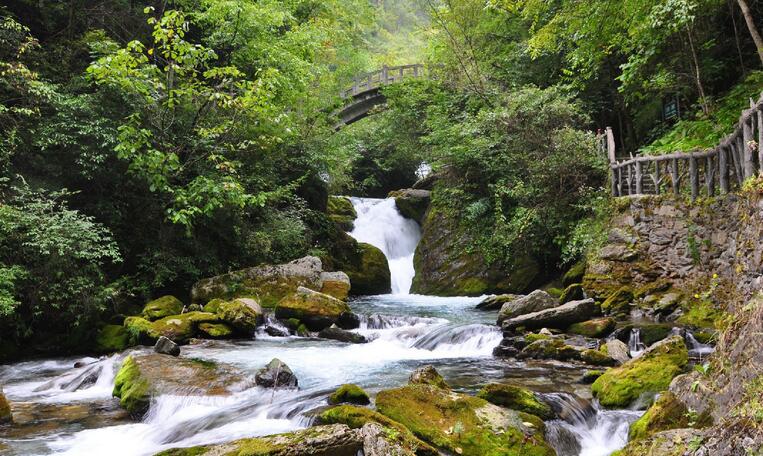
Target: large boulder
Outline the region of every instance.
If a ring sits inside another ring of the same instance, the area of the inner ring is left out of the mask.
[[[484,299],[474,307],[478,310],[488,311],[491,310],[500,310],[503,305],[508,302],[513,301],[521,297],[521,295],[511,294],[503,294],[499,295],[488,296]]]
[[[492,404],[535,415],[544,420],[550,420],[555,416],[550,406],[537,398],[534,393],[524,388],[514,385],[493,383],[485,386],[478,392],[477,396],[488,401]]]
[[[287,365],[275,357],[263,368],[258,371],[255,377],[255,381],[257,385],[268,388],[296,388],[298,385],[298,379]]]
[[[634,441],[648,437],[658,432],[673,429],[689,427],[689,415],[687,407],[670,391],[666,391],[660,395],[658,399],[652,405],[639,419],[631,424],[629,431],[629,440]]]
[[[154,321],[168,316],[181,314],[183,310],[183,305],[181,301],[173,296],[167,295],[149,302],[145,305],[140,315],[147,320]]]
[[[352,231],[355,219],[357,218],[357,214],[352,203],[349,198],[342,196],[331,196],[328,198],[327,213],[330,220],[337,224],[338,227],[344,231]]]
[[[351,259],[341,264],[342,269],[349,277],[352,286],[351,291],[353,295],[370,295],[383,294],[391,292],[391,275],[388,262],[386,257],[382,251],[373,245],[365,243],[357,243],[355,252]]]
[[[544,439],[542,422],[531,415],[496,406],[480,398],[459,394],[427,384],[411,384],[404,387],[379,392],[376,398],[376,404],[379,412],[405,426],[417,437],[449,454],[456,454],[468,456],[481,456],[493,454],[547,456],[552,456],[556,454]]]
[[[0,390],[0,424],[12,423],[13,419],[10,404],[3,392],[1,387]]]
[[[322,262],[318,257],[308,256],[285,264],[277,265],[264,265],[240,270],[214,277],[200,280],[193,285],[191,292],[192,302],[200,304],[204,304],[216,298],[227,300],[240,297],[254,298],[264,307],[272,307],[276,304],[285,296],[293,292],[300,286],[317,290],[321,290],[321,282]]]
[[[199,334],[199,325],[203,323],[215,323],[219,321],[219,317],[213,313],[193,311],[178,315],[168,316],[152,322],[140,317],[129,317],[125,319],[124,326],[137,343],[146,344],[154,344],[159,338],[163,336],[177,343],[185,343]]]
[[[123,325],[106,325],[101,328],[96,336],[95,343],[96,344],[95,348],[98,353],[109,353],[121,351],[125,349],[131,345],[130,335],[127,330]]]
[[[420,189],[404,189],[390,192],[388,196],[394,198],[396,206],[401,215],[421,223],[424,219],[425,214],[430,202],[431,191]]]
[[[416,369],[409,377],[409,384],[424,384],[434,386],[443,389],[450,389],[444,379],[432,365],[426,365]]]
[[[411,293],[442,296],[478,296],[487,294],[518,293],[524,292],[535,280],[541,271],[537,263],[528,255],[518,255],[511,265],[502,266],[491,264],[475,249],[466,248],[476,244],[475,236],[467,224],[463,223],[450,208],[441,203],[432,202],[427,211],[422,224],[422,236],[414,254],[414,265],[416,273],[413,280]]]
[[[344,424],[353,429],[360,429],[372,424],[381,426],[396,443],[408,451],[403,455],[432,456],[439,456],[439,452],[415,436],[403,425],[375,411],[366,408],[349,405],[343,405],[321,412],[316,421],[321,424]],[[399,453],[376,453],[380,456],[392,456]]]
[[[363,453],[364,445],[360,430],[354,430],[345,425],[339,424],[318,426],[283,434],[262,437],[242,439],[222,444],[166,450],[155,456],[219,456],[223,455],[258,456],[355,456]]]
[[[113,395],[120,399],[120,405],[132,414],[141,415],[148,409],[151,397],[162,394],[180,394],[191,396],[224,396],[251,386],[252,381],[232,365],[182,358],[169,358],[163,355],[153,353],[151,354],[134,354],[125,358],[115,378]]]
[[[499,326],[505,320],[527,314],[544,310],[558,306],[559,302],[545,291],[541,290],[536,290],[529,294],[524,296],[519,296],[515,299],[506,301],[502,306],[498,316],[497,322]]]
[[[603,318],[599,318],[585,321],[573,324],[567,330],[568,333],[581,335],[586,337],[595,338],[603,337],[611,333],[615,329],[616,321],[610,317]]]
[[[593,393],[605,407],[627,407],[642,395],[649,393],[658,393],[667,389],[670,385],[672,379],[682,372],[688,363],[688,351],[681,336],[672,336],[649,347],[639,358],[633,359],[620,366],[607,371],[593,383],[592,388]]]
[[[620,364],[624,364],[630,360],[629,348],[625,343],[617,339],[612,339],[607,341],[605,345],[601,349],[607,353],[608,357],[609,356],[615,360]]]
[[[337,271],[333,272],[321,272],[321,279],[322,285],[320,291],[322,293],[327,294],[341,300],[346,300],[349,294],[351,287],[351,282],[349,276],[345,273],[341,271]]]
[[[584,299],[586,300],[574,301],[555,307],[535,312],[522,315],[504,320],[501,324],[502,328],[506,331],[511,331],[517,328],[522,327],[529,329],[536,329],[547,328],[564,329],[575,323],[590,319],[598,310],[593,299]]]
[[[256,328],[263,320],[263,310],[255,299],[248,298],[240,298],[227,302],[222,302],[217,305],[216,313],[220,318],[224,322],[241,334],[251,336],[254,332]]]
[[[318,337],[328,339],[336,340],[342,342],[357,344],[362,343],[367,343],[368,339],[363,335],[350,331],[342,329],[335,325],[329,327],[322,330],[318,333]]]
[[[295,292],[283,298],[276,307],[275,312],[275,316],[280,319],[286,320],[291,319],[297,319],[307,326],[310,330],[319,331],[332,325],[345,313],[350,312],[350,308],[346,303],[328,295],[308,289],[300,286]]]

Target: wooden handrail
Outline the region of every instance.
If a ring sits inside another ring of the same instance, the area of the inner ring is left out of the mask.
[[[763,92],[757,103],[750,98],[750,108],[743,111],[732,133],[723,138],[714,149],[683,152],[654,156],[640,156],[621,161],[614,160],[614,141],[608,140],[612,130],[607,128],[607,152],[610,159],[611,187],[614,196],[649,194],[659,194],[669,179],[674,194],[682,193],[681,183],[687,175],[690,183],[689,189],[692,199],[696,199],[701,192],[700,184],[704,183],[705,192],[709,197],[715,194],[716,182],[722,193],[728,193],[736,186],[741,186],[746,179],[763,172]]]
[[[340,97],[344,99],[362,94],[386,85],[399,82],[404,79],[413,78],[422,78],[427,76],[426,65],[417,63],[390,67],[385,66],[378,70],[365,73],[355,76],[353,86],[345,90],[340,92]]]

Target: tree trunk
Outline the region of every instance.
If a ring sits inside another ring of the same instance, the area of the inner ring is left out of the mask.
[[[738,29],[735,17],[735,9],[734,11],[732,0],[728,0],[728,5],[733,27],[736,46],[741,69],[742,69],[742,74],[746,75],[747,71],[745,67],[738,30]]]
[[[750,8],[746,0],[737,0],[746,22],[747,26],[755,45],[762,65],[763,63],[763,38],[757,28]]]
[[[695,81],[697,85],[699,95],[704,114],[709,114],[709,107],[706,100],[704,89],[702,82],[698,56],[693,42],[693,37],[691,29],[687,24],[686,28],[689,41],[695,72]]]

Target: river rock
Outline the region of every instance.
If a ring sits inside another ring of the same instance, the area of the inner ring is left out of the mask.
[[[181,301],[173,296],[167,295],[151,301],[145,305],[141,313],[142,317],[150,321],[154,321],[168,316],[181,314],[183,310],[183,305]]]
[[[424,384],[448,390],[450,389],[444,379],[432,365],[426,365],[416,369],[409,377],[409,384]]]
[[[526,314],[516,317],[504,320],[501,324],[504,331],[511,331],[519,327],[523,327],[527,329],[551,328],[560,329],[564,329],[577,322],[588,320],[596,313],[597,309],[593,299],[584,299],[586,300],[574,301],[552,308]]]
[[[370,403],[370,399],[367,393],[360,387],[354,384],[344,384],[338,388],[335,392],[330,395],[328,399],[329,404],[336,405],[334,404],[346,403],[362,405],[367,405]]]
[[[415,435],[425,441],[435,445],[446,453],[468,456],[482,456],[492,454],[531,454],[535,456],[551,456],[556,454],[545,440],[542,421],[532,415],[496,406],[481,398],[459,394],[427,384],[410,384],[405,387],[382,391],[377,394],[376,403],[379,412],[405,426]]]
[[[255,381],[257,385],[268,388],[296,388],[298,385],[298,380],[289,367],[284,363],[275,357],[265,367],[258,371],[255,377]]]
[[[251,336],[254,332],[257,326],[262,322],[264,312],[256,300],[249,298],[239,298],[228,302],[218,303],[216,312],[222,321],[228,324],[242,335]]]
[[[334,272],[321,272],[321,279],[322,284],[320,292],[342,300],[346,300],[349,294],[351,287],[351,282],[349,276],[345,273],[341,271]]]
[[[174,342],[182,344],[187,342],[199,334],[199,325],[203,323],[215,323],[219,322],[219,317],[215,314],[204,312],[188,312],[183,314],[168,316],[152,322],[140,317],[135,316],[126,318],[124,324],[127,331],[135,338],[137,343],[152,345],[162,336],[166,337]]]
[[[368,342],[367,338],[360,334],[342,329],[333,324],[331,327],[321,330],[318,334],[318,336],[325,339],[329,339],[356,344]]]
[[[262,437],[243,439],[221,444],[169,450],[160,453],[155,456],[218,456],[222,455],[283,456],[356,456],[363,452],[363,439],[359,430],[354,430],[343,424],[317,426],[288,433]]]
[[[363,450],[362,454],[365,456],[416,456],[417,454],[414,448],[407,448],[393,438],[394,434],[390,434],[390,430],[376,423],[369,423],[360,428],[360,434],[363,441]]]
[[[328,217],[332,221],[343,231],[351,231],[353,228],[354,221],[357,217],[357,214],[351,201],[349,198],[342,196],[330,196],[328,199],[327,210]]]
[[[554,414],[550,406],[537,398],[533,392],[524,388],[513,385],[493,383],[485,386],[477,393],[477,397],[484,399],[493,404],[514,410],[528,413],[539,417],[544,420],[548,420],[553,418]]]
[[[321,280],[322,264],[319,258],[312,256],[307,256],[286,264],[276,265],[265,265],[244,269],[213,277],[200,280],[193,285],[191,292],[192,302],[197,303],[206,303],[216,298],[227,300],[239,297],[257,297],[259,304],[265,307],[272,307],[287,295],[297,290],[298,287],[305,287],[315,290],[321,290]]]
[[[630,360],[621,366],[608,370],[592,384],[593,393],[604,407],[627,407],[644,393],[658,393],[667,389],[670,385],[672,379],[682,372],[688,362],[688,352],[683,340],[680,336],[673,336],[650,346],[639,358]]]
[[[307,326],[307,328],[313,331],[319,331],[332,325],[337,322],[341,315],[351,310],[346,303],[328,295],[302,287],[298,287],[297,291],[283,298],[278,304],[275,310],[275,316],[281,320],[297,319]]]
[[[11,409],[10,404],[3,392],[0,386],[0,424],[4,424],[13,422],[13,418]]]
[[[121,324],[119,325],[104,325],[99,331],[95,340],[95,349],[97,353],[111,353],[124,350],[131,345],[131,338],[126,328]]]
[[[615,360],[620,364],[624,364],[630,360],[629,349],[627,345],[623,342],[617,339],[612,339],[607,341],[604,347],[608,355]]]
[[[499,325],[506,320],[520,316],[544,310],[558,306],[559,302],[545,291],[541,290],[536,290],[529,294],[524,296],[518,296],[516,299],[505,302],[502,306],[498,316],[497,323]]]
[[[340,264],[341,268],[349,276],[351,284],[351,291],[353,295],[373,295],[391,293],[391,275],[387,259],[383,252],[378,248],[370,244],[358,242],[350,258]]]
[[[381,426],[385,430],[385,434],[397,445],[407,451],[401,454],[409,455],[414,454],[418,456],[440,456],[440,452],[418,438],[407,428],[401,424],[373,410],[367,408],[350,405],[342,405],[323,411],[317,418],[317,424],[344,424],[354,429],[361,429],[370,424]],[[377,447],[374,443],[370,448],[375,451]],[[369,447],[364,447],[364,451],[369,451]],[[386,453],[382,453],[378,456],[386,456]]]
[[[404,189],[390,192],[388,196],[394,198],[396,206],[401,215],[405,217],[416,221],[422,223],[427,209],[429,205],[431,192],[427,190],[419,189]]]
[[[171,358],[157,353],[145,354],[129,355],[123,362],[115,378],[113,395],[120,399],[120,405],[134,415],[141,415],[147,410],[152,396],[163,394],[181,394],[191,396],[224,396],[251,386],[253,381],[232,365],[182,358]]]
[[[157,341],[154,347],[154,351],[157,353],[178,357],[180,353],[180,347],[175,343],[169,339],[163,336],[161,336]]]
[[[521,297],[521,295],[511,294],[503,294],[499,295],[489,296],[476,305],[475,309],[484,311],[495,310],[499,310],[504,304],[508,302],[513,301]]]
[[[599,318],[585,321],[571,325],[566,331],[567,333],[576,334],[592,338],[598,338],[606,336],[614,330],[617,322],[611,317],[606,317],[604,318]]]

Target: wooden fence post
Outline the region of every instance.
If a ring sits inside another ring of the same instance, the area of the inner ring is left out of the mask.
[[[655,167],[655,171],[653,176],[653,180],[655,189],[655,194],[658,195],[660,194],[660,166],[661,161],[655,160],[654,163]]]
[[[641,195],[642,193],[642,163],[640,162],[636,162],[635,165],[635,180],[636,178],[635,193]]]
[[[699,190],[699,179],[698,172],[697,161],[692,152],[689,158],[689,172],[690,176],[691,196],[692,200],[696,200],[698,196]]]
[[[757,114],[758,143],[758,172],[763,174],[763,111],[758,111]]]
[[[614,136],[611,127],[607,127],[605,133],[607,148],[607,152],[609,160],[611,173],[611,189],[613,196],[621,196],[621,188],[618,188],[618,182],[619,180],[617,170],[613,167],[616,162],[616,156]]]
[[[712,156],[707,156],[705,164],[705,181],[707,193],[710,197],[714,196],[715,192],[715,184],[714,180],[715,174],[715,169],[713,164],[713,160]]]
[[[679,195],[680,191],[680,185],[679,180],[680,178],[678,170],[678,159],[673,158],[671,165],[671,174],[673,191],[675,195]]]
[[[720,187],[720,191],[725,194],[729,193],[728,171],[727,148],[725,147],[720,147],[718,150],[718,166]]]
[[[742,126],[743,134],[742,138],[743,144],[742,154],[744,166],[744,180],[752,177],[755,173],[753,157],[753,151],[751,145],[753,140],[752,131],[752,124],[754,120],[751,109],[749,119],[742,121]],[[745,117],[747,113],[743,113],[743,117]]]

